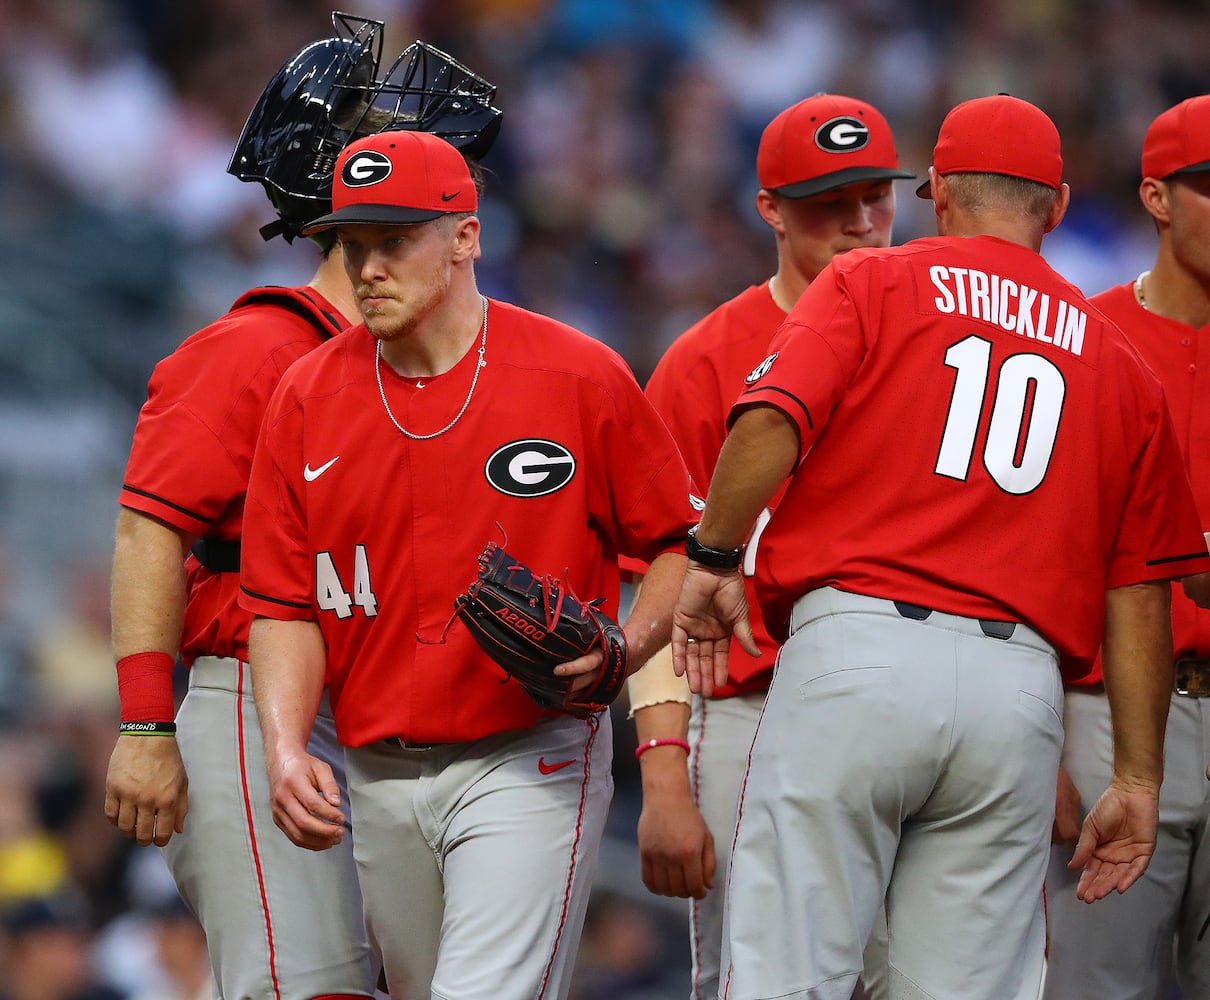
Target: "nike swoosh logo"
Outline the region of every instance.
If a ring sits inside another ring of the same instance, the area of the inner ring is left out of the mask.
[[[576,762],[574,758],[565,761],[547,764],[542,756],[538,762],[538,770],[545,775],[551,774],[569,766]]]
[[[337,456],[314,470],[307,464],[304,468],[304,478],[307,482],[311,482],[317,479],[333,465],[341,456]]]
[[[442,202],[448,202],[454,199],[461,193],[456,191],[452,194],[447,194],[443,192],[441,195]]]

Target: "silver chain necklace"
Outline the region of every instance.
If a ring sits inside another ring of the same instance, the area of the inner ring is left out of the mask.
[[[428,440],[441,435],[450,430],[461,418],[468,408],[479,378],[480,371],[486,364],[484,357],[485,353],[488,323],[488,303],[486,297],[481,296],[483,303],[483,314],[481,342],[478,351],[478,357],[470,389],[461,408],[449,423],[438,431],[423,435],[412,433],[402,426],[393,413],[387,400],[381,373],[382,341],[377,342],[375,365],[375,373],[381,399],[388,417],[397,429],[408,438],[414,440]]]

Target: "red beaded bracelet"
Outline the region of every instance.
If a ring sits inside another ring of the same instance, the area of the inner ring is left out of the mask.
[[[683,749],[687,754],[691,752],[690,744],[685,740],[676,738],[656,738],[644,742],[638,745],[635,751],[635,758],[638,759],[648,750],[658,746],[677,746]]]

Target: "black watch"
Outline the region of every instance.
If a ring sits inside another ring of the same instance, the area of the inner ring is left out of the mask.
[[[689,529],[685,543],[685,553],[690,560],[704,566],[714,569],[730,570],[740,567],[744,548],[724,549],[713,548],[702,543],[696,537],[699,525],[695,525]]]

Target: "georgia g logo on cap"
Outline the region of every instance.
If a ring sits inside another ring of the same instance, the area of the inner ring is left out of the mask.
[[[857,118],[846,116],[831,119],[820,126],[815,133],[815,142],[821,149],[831,153],[842,153],[860,150],[869,144],[870,138],[869,128]]]
[[[386,179],[392,171],[392,161],[384,154],[374,150],[365,150],[355,154],[346,161],[341,172],[341,181],[346,187],[355,188],[373,185]]]

